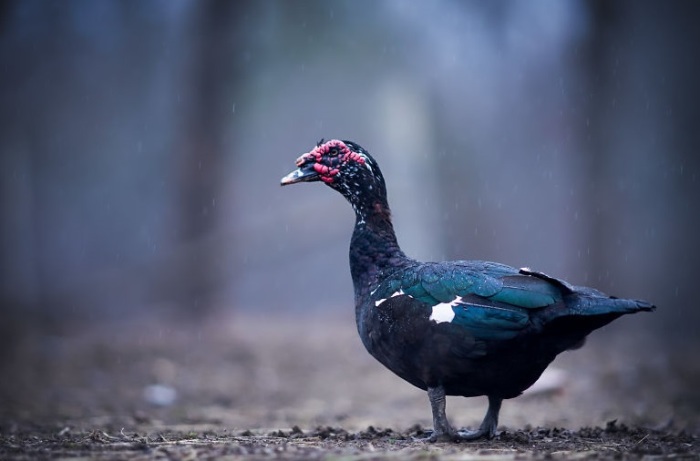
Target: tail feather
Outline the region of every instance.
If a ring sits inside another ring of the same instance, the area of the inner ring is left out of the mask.
[[[644,311],[653,311],[656,307],[652,304],[642,300],[622,299],[612,297],[584,295],[577,293],[571,293],[559,307],[548,312],[545,318],[544,327],[546,334],[550,336],[560,350],[575,349],[583,345],[588,334],[608,324],[623,315]]]
[[[570,317],[609,317],[611,320],[623,315],[646,311],[653,311],[657,307],[648,302],[642,300],[626,299],[588,294],[572,293],[564,298],[564,302],[555,308],[546,310],[543,314],[545,322],[549,322],[558,319]]]
[[[563,302],[551,309],[544,309],[542,318],[545,334],[560,351],[577,348],[583,345],[588,334],[608,324],[623,315],[639,312],[656,310],[656,306],[646,301],[631,299],[623,299],[609,296],[593,288],[562,284],[564,297]]]
[[[593,296],[591,295],[574,293],[566,303],[567,307],[565,315],[571,315],[590,316],[612,314],[626,314],[644,311],[652,311],[656,309],[656,306],[643,300],[625,299],[613,297]]]
[[[544,273],[532,270],[527,268],[522,268],[519,273],[533,276],[547,281],[554,285],[559,287],[565,298],[565,302],[566,308],[561,311],[559,315],[581,315],[585,316],[594,315],[614,314],[615,313],[623,314],[641,311],[652,311],[656,309],[656,306],[643,300],[623,299],[612,296],[609,296],[602,292],[593,288],[582,286],[575,286],[563,280],[552,277]]]

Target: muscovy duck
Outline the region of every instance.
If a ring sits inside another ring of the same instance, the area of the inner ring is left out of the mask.
[[[350,246],[350,267],[354,287],[356,322],[360,337],[368,352],[395,374],[428,393],[434,425],[429,441],[454,441],[492,438],[495,434],[502,400],[517,396],[534,383],[559,353],[581,346],[588,334],[625,314],[654,310],[655,306],[645,301],[614,298],[592,288],[578,286],[527,268],[519,269],[493,262],[477,261],[420,262],[406,256],[399,247],[392,224],[384,179],[377,163],[364,148],[353,142],[334,140],[319,142],[316,147],[296,160],[296,169],[280,180],[283,186],[302,182],[322,181],[342,194],[351,204],[357,216]],[[472,431],[456,431],[446,417],[446,395],[488,396],[489,407],[479,429]]]

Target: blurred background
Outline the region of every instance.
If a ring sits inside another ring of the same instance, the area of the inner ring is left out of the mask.
[[[411,2],[392,0],[266,2],[248,1],[5,1],[0,4],[0,95],[1,311],[3,335],[15,337],[30,327],[54,331],[71,322],[105,322],[150,315],[200,320],[218,312],[297,313],[340,312],[351,320],[353,304],[347,253],[354,217],[341,196],[318,184],[281,188],[278,182],[321,137],[354,140],[371,152],[383,168],[400,243],[409,255],[422,259],[486,259],[535,269],[620,296],[648,299],[660,306],[656,314],[630,317],[609,327],[616,333],[641,332],[665,348],[698,346],[700,317],[694,283],[700,260],[700,128],[699,4],[694,1],[455,1]]]

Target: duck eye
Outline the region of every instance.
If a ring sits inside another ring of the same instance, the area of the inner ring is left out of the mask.
[[[334,157],[338,155],[339,153],[339,149],[336,147],[331,147],[328,152],[328,154],[329,156]]]

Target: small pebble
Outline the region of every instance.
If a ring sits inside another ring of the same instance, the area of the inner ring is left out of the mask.
[[[168,406],[173,404],[177,397],[177,391],[173,388],[169,386],[160,384],[154,384],[145,387],[143,391],[143,397],[145,401],[151,404],[159,406]]]

